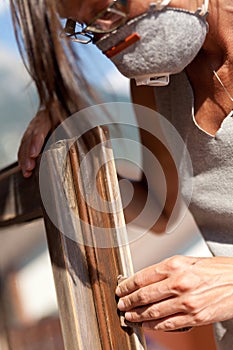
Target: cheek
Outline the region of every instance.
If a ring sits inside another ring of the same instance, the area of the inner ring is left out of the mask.
[[[80,1],[70,0],[60,0],[58,6],[59,15],[64,18],[72,18],[76,17],[76,16],[80,9]]]
[[[104,0],[84,0],[86,1],[82,1],[81,5],[78,10],[77,17],[81,22],[90,23],[96,16],[99,13],[109,5],[112,1]]]
[[[181,8],[192,11],[196,11],[204,2],[204,0],[171,0],[171,1],[168,6],[179,8]]]
[[[71,18],[77,21],[82,22],[88,23],[101,11],[109,5],[110,1],[106,0],[61,0],[58,6],[59,11],[59,15],[64,18]]]
[[[152,1],[151,0],[149,1],[134,1],[130,3],[130,17],[128,18],[133,18],[138,16],[142,14],[147,11]]]
[[[130,18],[133,18],[147,11],[149,7],[152,2],[156,3],[158,0],[153,1],[149,0],[143,0],[145,1],[139,0],[135,0],[130,2]],[[181,8],[186,9],[192,11],[196,11],[199,6],[200,8],[204,1],[205,0],[171,0],[168,6],[177,8]]]

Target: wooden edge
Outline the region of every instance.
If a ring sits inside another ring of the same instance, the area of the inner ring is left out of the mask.
[[[38,181],[34,172],[31,177],[27,179],[23,177],[21,170],[17,163],[13,164],[13,165],[6,168],[0,172],[0,227],[4,227],[29,221],[42,217],[42,213],[40,201],[40,195]]]

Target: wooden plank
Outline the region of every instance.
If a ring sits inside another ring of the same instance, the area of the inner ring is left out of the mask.
[[[25,179],[22,175],[21,171],[18,165],[14,163],[14,165],[5,170],[0,172],[0,227],[2,227],[24,222],[38,218],[42,216],[42,212],[40,202],[40,198],[38,184],[34,173],[29,179]]]
[[[10,338],[9,331],[8,317],[7,316],[5,300],[5,293],[4,284],[3,282],[5,278],[3,277],[5,277],[2,273],[2,271],[0,271],[1,272],[0,275],[0,349],[3,350],[11,350]]]
[[[141,330],[137,328],[121,327],[114,293],[117,283],[117,276],[122,275],[129,275],[133,274],[129,248],[126,243],[127,237],[122,208],[119,208],[119,200],[120,196],[114,162],[112,158],[112,151],[110,145],[105,143],[107,139],[106,131],[99,127],[90,132],[77,142],[71,140],[58,143],[55,147],[45,153],[42,159],[40,177],[42,188],[46,182],[47,186],[42,191],[42,198],[44,202],[44,215],[50,252],[53,268],[65,345],[66,350],[88,349],[103,350],[138,350],[146,349],[144,337]],[[84,161],[88,155],[92,154],[84,166]],[[101,145],[96,151],[94,146],[99,144]],[[77,175],[82,167],[82,176]],[[99,235],[98,228],[103,228]],[[43,191],[47,193],[43,198]]]

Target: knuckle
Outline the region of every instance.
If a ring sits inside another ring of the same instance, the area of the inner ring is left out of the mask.
[[[163,284],[158,285],[157,289],[159,293],[159,294],[167,296],[166,295],[172,294],[173,290],[172,290],[170,285],[166,283],[161,283]]]
[[[39,134],[40,130],[39,128],[35,127],[31,132],[31,137],[33,138],[37,136]]]
[[[193,317],[193,319],[195,323],[195,325],[200,325],[205,323],[208,322],[208,316],[206,312],[204,311],[203,311],[196,313]]]
[[[163,328],[164,330],[168,330],[175,329],[176,327],[176,325],[174,321],[172,320],[168,320],[163,323]]]
[[[42,119],[40,118],[48,117],[48,113],[49,114],[47,109],[45,108],[43,108],[39,110],[36,114],[33,120],[36,121]]]
[[[160,314],[159,310],[157,306],[158,305],[155,305],[151,306],[148,310],[148,314],[149,318],[153,319],[154,318],[159,318]]]
[[[128,309],[130,309],[130,308],[132,304],[132,300],[128,297],[129,298],[122,298],[123,302],[124,302],[124,306]]]
[[[180,294],[184,293],[190,290],[191,284],[191,282],[189,276],[184,275],[180,275],[174,279],[174,282],[173,289]]]
[[[195,298],[194,298],[190,296],[186,297],[185,297],[182,302],[182,305],[185,311],[190,313],[194,313],[197,308],[196,302]]]
[[[117,285],[118,294],[121,298],[122,297],[126,296],[130,292],[127,284],[123,283],[121,283]],[[123,297],[122,299],[124,299]]]
[[[148,297],[147,293],[143,290],[139,290],[139,292],[137,294],[137,298],[140,303],[144,303],[143,304],[148,302]]]
[[[139,289],[142,285],[142,279],[140,275],[139,274],[135,274],[134,280],[133,281],[134,287],[135,289]]]
[[[137,313],[133,312],[131,312],[130,315],[130,322],[136,322],[140,320],[138,319],[139,317]],[[127,313],[125,316],[127,320]]]
[[[168,259],[167,260],[167,264],[168,268],[172,271],[176,271],[180,269],[181,267],[182,269],[183,263],[183,257],[178,255],[172,257]]]

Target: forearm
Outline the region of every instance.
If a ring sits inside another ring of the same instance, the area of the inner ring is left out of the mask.
[[[147,202],[148,197],[148,193],[146,184],[142,181],[138,182],[132,182],[133,187],[134,191],[133,197],[129,204],[124,208],[124,212],[125,218],[127,224],[133,223],[137,218],[137,224],[144,229],[149,229],[155,233],[161,233],[165,232],[167,223],[168,221],[168,217],[164,208],[161,208],[161,206],[158,202],[155,195],[150,195],[150,206]],[[122,200],[124,204],[124,191],[121,191]],[[143,214],[139,220],[138,218],[143,210]],[[152,221],[152,226],[148,223]],[[150,220],[147,219],[150,218]]]

